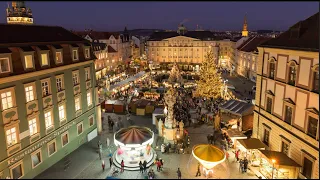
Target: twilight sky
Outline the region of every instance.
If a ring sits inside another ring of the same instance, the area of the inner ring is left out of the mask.
[[[68,29],[81,30],[85,28],[92,28],[96,30],[115,31],[123,30],[125,25],[130,29],[142,28],[167,29],[176,30],[179,23],[185,20],[184,25],[189,29],[195,29],[197,24],[205,29],[216,30],[241,30],[245,13],[247,13],[248,25],[249,30],[267,29],[276,30],[285,30],[300,20],[303,20],[319,11],[319,2],[312,2],[194,2],[176,2],[172,1],[154,2],[128,2],[124,1],[120,2],[111,1],[107,2],[90,1],[78,2],[62,1],[52,2],[48,1],[44,2],[34,1],[26,2],[26,6],[32,8],[35,24],[44,25],[53,25],[62,26]],[[6,23],[6,15],[5,10],[8,2],[2,1],[0,5],[0,23]]]

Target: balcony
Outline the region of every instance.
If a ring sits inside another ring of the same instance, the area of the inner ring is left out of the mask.
[[[2,112],[3,124],[7,124],[11,122],[12,121],[18,120],[18,116],[17,107],[12,107],[14,108],[7,109],[3,111]]]
[[[53,105],[52,96],[53,95],[47,95],[49,96],[43,97],[43,109],[45,109],[49,108]]]

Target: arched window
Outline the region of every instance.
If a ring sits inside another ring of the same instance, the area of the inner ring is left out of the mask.
[[[269,70],[268,75],[270,79],[274,79],[275,75],[276,67],[276,62],[275,58],[272,57],[269,61],[268,59],[269,63]]]
[[[319,64],[317,64],[313,66],[312,71],[313,75],[312,82],[312,91],[319,93]]]
[[[288,84],[295,86],[297,73],[297,69],[298,63],[297,65],[296,61],[292,60],[288,62],[289,69],[288,74]]]

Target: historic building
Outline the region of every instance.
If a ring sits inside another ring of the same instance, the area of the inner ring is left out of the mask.
[[[254,36],[249,38],[240,45],[236,50],[236,55],[237,63],[238,65],[236,70],[237,74],[238,74],[247,78],[254,82],[256,81],[256,74],[258,55],[258,51],[257,46],[266,41],[272,39],[263,37]]]
[[[31,9],[26,7],[24,1],[13,1],[12,3],[12,7],[9,6],[9,4],[8,4],[8,8],[6,9],[7,19],[7,23],[10,24],[22,24],[29,25],[33,24],[33,18]]]
[[[245,14],[243,28],[242,32],[242,36],[245,37],[247,37],[249,35],[248,28],[247,19]]]
[[[75,35],[62,27],[14,25],[2,24],[0,28],[1,34],[6,35],[0,37],[0,118],[0,178],[18,179],[23,178],[32,178],[51,166],[86,142],[97,136],[97,132],[101,131],[101,124],[95,120],[101,120],[101,110],[97,100],[94,60],[96,59],[88,41]]]
[[[300,178],[315,179],[319,179],[319,12],[305,20],[300,21],[276,38],[267,41],[261,44],[258,48],[259,54],[257,68],[256,99],[254,119],[253,137],[259,138],[270,150],[283,152],[297,163],[301,165],[299,176]]]

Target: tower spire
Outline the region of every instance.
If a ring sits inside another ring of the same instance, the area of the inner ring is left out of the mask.
[[[244,17],[244,22],[243,26],[242,35],[243,37],[247,37],[248,36],[248,32],[247,17],[247,12]]]

